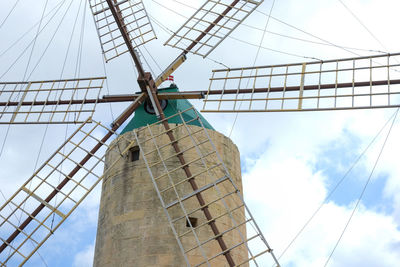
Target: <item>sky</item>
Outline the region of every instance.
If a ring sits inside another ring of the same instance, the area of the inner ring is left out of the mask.
[[[232,138],[241,153],[243,188],[245,199],[282,266],[324,266],[350,217],[366,182],[370,176],[370,181],[348,226],[326,266],[397,266],[400,261],[400,195],[400,166],[396,160],[400,143],[395,137],[399,134],[399,121],[395,120],[389,136],[389,130],[397,109],[366,110],[289,113],[253,113],[239,114],[234,124],[236,114],[216,113],[202,113],[216,130]],[[331,59],[398,51],[396,46],[399,42],[394,30],[398,22],[399,1],[393,0],[335,0],[275,1],[271,11],[272,1],[265,0],[257,10],[205,59],[191,54],[174,75],[176,83],[181,91],[207,90],[212,69],[225,68],[220,63],[232,67],[306,62],[315,59]],[[35,23],[39,22],[46,0],[19,0],[0,3],[0,81],[39,80],[79,77],[107,76],[107,83],[101,94],[129,94],[140,90],[136,82],[136,74],[128,55],[122,56],[106,64],[104,72],[101,50],[91,14],[85,1],[73,0],[60,27],[57,26],[69,4],[68,0],[37,39],[26,75],[24,75],[32,46],[28,46],[37,31]],[[10,197],[32,174],[62,143],[66,134],[74,130],[75,125],[28,125],[0,125],[0,188],[5,198]],[[25,266],[90,266],[93,258],[100,193],[98,186],[71,216],[30,260]],[[150,16],[163,24],[165,28],[175,31],[205,1],[175,1],[145,0],[144,4]],[[142,61],[147,60],[155,76],[175,58],[181,51],[162,45],[171,35],[153,22],[158,39],[145,45],[146,49],[141,49]],[[108,126],[126,105],[111,105],[98,105],[94,118]],[[65,69],[61,72],[76,15],[78,20]],[[80,71],[76,71],[81,29],[84,29]],[[318,212],[298,236],[300,230],[319,207]],[[63,1],[49,1],[48,11]],[[191,101],[197,108],[201,109],[202,101]],[[5,21],[6,16],[16,2],[16,8]],[[377,160],[386,138],[386,144],[381,155]],[[267,32],[263,38],[263,30],[267,22]],[[263,46],[256,58],[259,43]],[[6,200],[0,195],[0,205]],[[267,16],[270,12],[272,17],[268,22]],[[19,55],[27,47],[27,53]],[[21,42],[13,43],[22,36]],[[343,182],[334,190],[343,177]],[[32,31],[25,34],[32,27]]]

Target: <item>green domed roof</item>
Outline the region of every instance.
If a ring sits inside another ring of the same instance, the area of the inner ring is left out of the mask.
[[[141,106],[136,109],[134,116],[124,129],[122,130],[121,134],[131,131],[138,128],[146,126],[150,124],[156,123],[158,120],[155,114],[148,113],[145,109],[145,102]],[[178,113],[179,112],[187,110],[193,106],[188,100],[184,99],[169,99],[166,108],[164,109],[164,113],[167,118]],[[191,120],[197,116],[193,109],[182,114],[185,121],[191,121],[188,124],[191,125],[201,126],[197,119],[192,122]],[[171,84],[171,86],[167,88],[159,89],[158,92],[178,92],[179,90],[175,84]],[[214,129],[202,115],[198,113],[201,120],[205,128],[209,129],[214,130]],[[169,123],[181,124],[182,122],[180,116],[175,116],[168,120]]]

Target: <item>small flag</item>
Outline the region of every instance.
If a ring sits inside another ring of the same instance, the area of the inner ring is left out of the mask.
[[[168,81],[172,81],[173,83],[174,79],[174,76],[171,75],[167,77],[169,78],[165,79]]]

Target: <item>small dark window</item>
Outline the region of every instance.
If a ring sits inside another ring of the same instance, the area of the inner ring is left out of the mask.
[[[129,149],[128,160],[131,162],[139,160],[140,150],[138,146],[134,146]]]
[[[186,222],[186,227],[197,227],[197,225],[198,219],[194,217],[189,217],[187,221]]]

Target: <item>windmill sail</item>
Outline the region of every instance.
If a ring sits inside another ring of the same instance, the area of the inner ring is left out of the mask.
[[[124,39],[108,5],[108,1],[114,6],[118,14],[123,29],[128,36],[130,42],[134,48],[142,45],[156,38],[154,31],[142,1],[140,0],[91,0],[89,1],[103,53],[107,62],[129,51]]]
[[[0,260],[1,266],[9,265],[14,266],[24,264],[37,250],[59,227],[101,180],[120,158],[119,156],[111,165],[104,168],[105,151],[112,148],[106,140],[116,133],[97,122],[90,124],[88,119],[63,144],[24,184],[15,194],[0,207]],[[102,140],[96,136],[103,134],[109,132]],[[121,148],[121,155],[125,155],[128,151]]]
[[[98,101],[86,102],[88,98],[97,100],[104,82],[104,77],[99,78],[70,79],[47,81],[13,82],[0,82],[0,124],[47,124],[70,123],[81,123],[93,115]]]
[[[194,109],[190,108],[165,119],[165,121],[172,120],[176,117],[183,123],[165,131],[160,122],[135,130],[132,134],[132,139],[136,142],[131,142],[131,146],[138,146],[142,157],[147,167],[153,184],[177,241],[188,266],[214,266],[215,264],[228,261],[229,266],[238,266],[252,264],[256,266],[264,266],[269,262],[279,266],[273,253],[244,202],[241,193],[228,172],[198,114]],[[172,146],[179,141],[180,152],[170,154]],[[185,155],[186,163],[182,164],[177,163],[177,157]],[[172,142],[166,135],[171,133],[176,137]],[[188,178],[187,168],[191,167],[192,172]],[[237,236],[237,241],[225,236]],[[212,217],[213,212],[219,216]],[[191,126],[194,123],[201,126]],[[186,228],[181,227],[186,224]]]
[[[167,41],[164,45],[167,45],[200,55],[204,57],[208,56],[231,32],[238,27],[240,23],[248,17],[264,0],[255,0],[208,0],[183,24]],[[193,47],[189,47],[192,43],[196,43]]]
[[[229,69],[214,70],[210,81],[210,85],[205,97],[202,111],[207,112],[269,112],[292,111],[310,111],[396,107],[400,107],[400,53],[392,54],[303,63]]]

